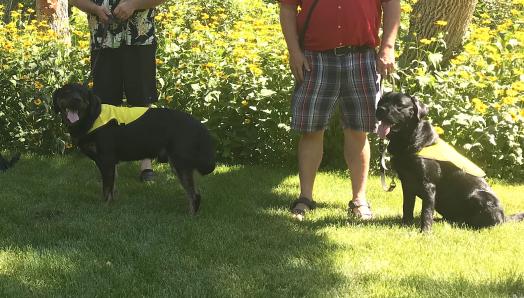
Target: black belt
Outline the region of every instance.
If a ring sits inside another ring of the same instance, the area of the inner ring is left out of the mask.
[[[324,51],[322,52],[327,53],[332,53],[337,56],[341,56],[346,55],[350,53],[362,53],[367,51],[371,49],[371,47],[366,45],[364,46],[344,46]]]

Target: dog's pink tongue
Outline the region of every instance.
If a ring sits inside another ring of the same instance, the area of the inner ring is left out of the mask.
[[[383,123],[381,122],[378,127],[377,132],[378,136],[382,139],[385,139],[389,132],[390,132],[390,127],[392,126]]]
[[[77,112],[75,111],[67,110],[67,118],[71,123],[75,123],[76,122],[79,120],[79,116]]]

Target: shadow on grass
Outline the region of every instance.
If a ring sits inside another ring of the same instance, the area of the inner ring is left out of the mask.
[[[287,206],[291,198],[274,194],[271,190],[292,173],[285,170],[250,167],[220,167],[214,174],[201,178],[202,202],[200,213],[194,217],[189,216],[185,197],[178,181],[167,172],[167,167],[158,166],[156,183],[142,185],[137,179],[137,166],[133,164],[119,165],[118,200],[108,207],[102,201],[98,173],[92,162],[74,157],[48,159],[34,157],[24,159],[13,169],[0,177],[0,271],[0,296],[56,295],[71,296],[274,296],[320,296],[343,283],[345,279],[336,271],[331,254],[338,249],[335,245],[309,228],[291,221],[283,205]],[[273,210],[269,213],[258,212],[269,207]]]
[[[212,175],[201,177],[202,203],[200,213],[194,217],[189,216],[183,190],[165,166],[157,166],[157,181],[149,185],[138,182],[138,165],[130,163],[119,165],[118,198],[110,207],[102,203],[99,174],[93,164],[84,158],[73,157],[49,159],[36,157],[23,160],[14,168],[0,177],[0,297],[49,296],[147,296],[250,297],[357,296],[355,288],[368,295],[378,283],[394,285],[387,288],[389,296],[451,296],[467,296],[478,293],[498,293],[502,296],[522,292],[522,278],[503,280],[485,284],[475,284],[466,280],[437,280],[424,276],[403,277],[352,273],[350,277],[340,271],[335,256],[345,249],[359,251],[351,243],[341,247],[318,231],[328,226],[367,225],[390,227],[400,226],[400,217],[380,217],[369,222],[350,220],[343,216],[326,216],[314,221],[297,222],[292,219],[287,208],[295,197],[273,191],[289,177],[297,175],[294,171],[259,167],[220,167]],[[321,202],[319,208],[338,208],[333,205]]]

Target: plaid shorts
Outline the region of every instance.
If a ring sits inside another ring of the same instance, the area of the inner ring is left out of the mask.
[[[300,132],[312,132],[326,129],[338,101],[340,103],[341,115],[343,127],[366,132],[373,132],[376,128],[375,110],[380,97],[379,90],[379,75],[377,74],[375,60],[376,55],[374,49],[350,53],[339,57],[332,52],[316,52],[306,51],[305,55],[312,71],[304,71],[304,80],[295,87],[292,100],[292,120],[291,127]]]

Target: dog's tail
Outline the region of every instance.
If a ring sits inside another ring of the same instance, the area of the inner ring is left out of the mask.
[[[9,168],[13,167],[16,162],[20,159],[20,153],[16,153],[9,161],[4,158],[4,157],[0,155],[0,170],[6,170]]]
[[[524,220],[524,213],[518,213],[506,217],[505,220],[506,222],[510,222],[514,221],[516,222]]]
[[[208,130],[204,126],[198,138],[199,140],[197,147],[196,157],[197,157],[196,163],[198,172],[202,175],[206,175],[214,171],[216,164],[216,156],[215,143]]]

